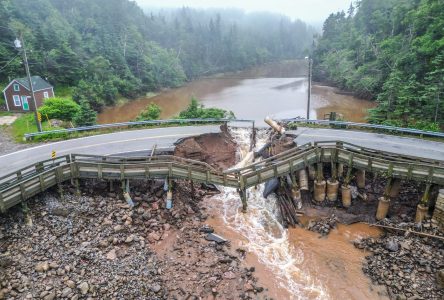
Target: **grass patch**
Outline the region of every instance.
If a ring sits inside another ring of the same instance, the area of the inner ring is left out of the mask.
[[[29,114],[24,114],[19,117],[12,125],[12,135],[14,139],[18,142],[23,142],[24,134],[27,133],[31,133],[38,132],[37,127],[34,116],[34,113],[27,113]],[[50,125],[47,121],[43,121],[42,123],[42,127],[44,131],[59,129],[63,129],[59,127],[54,127]]]

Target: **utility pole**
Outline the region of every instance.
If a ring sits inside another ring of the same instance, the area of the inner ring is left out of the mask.
[[[307,102],[307,112],[306,119],[309,120],[310,118],[310,110],[311,94],[312,68],[312,60],[310,57],[306,57],[307,60],[308,58],[308,83]]]
[[[37,106],[37,105],[34,94],[34,89],[32,83],[31,75],[30,72],[29,67],[26,50],[24,42],[23,36],[24,35],[20,34],[20,40],[16,40],[15,43],[16,48],[22,51],[25,68],[27,76],[28,82],[30,88],[31,96],[32,103],[34,104],[34,114],[38,132],[42,132],[42,126],[40,121],[38,117]]]

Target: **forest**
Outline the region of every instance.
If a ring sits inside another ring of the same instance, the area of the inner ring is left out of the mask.
[[[339,12],[330,15],[323,25],[323,34],[316,39],[313,56],[314,62],[314,79],[320,81],[327,82],[345,90],[351,91],[361,97],[377,100],[378,106],[369,113],[371,122],[433,130],[437,130],[444,125],[444,35],[444,0],[362,0],[350,6],[347,12]]]
[[[238,70],[268,62],[303,57],[311,45],[314,29],[299,20],[294,21],[280,15],[265,13],[245,13],[239,10],[199,10],[187,8],[151,11],[143,10],[135,2],[126,0],[0,0],[0,83],[6,84],[12,78],[24,76],[24,70],[13,40],[22,33],[29,56],[31,73],[45,78],[58,89],[65,87],[73,88],[72,97],[78,104],[87,101],[94,110],[99,111],[104,107],[115,104],[119,97],[134,98],[149,92],[182,85],[186,81],[214,73]]]

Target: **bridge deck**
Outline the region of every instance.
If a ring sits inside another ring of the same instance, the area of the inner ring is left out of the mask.
[[[171,156],[155,156],[148,158],[130,158],[72,154],[51,160],[42,161],[4,176],[0,178],[0,209],[2,213],[8,209],[42,192],[51,187],[67,180],[79,178],[90,178],[110,180],[168,178],[175,179],[184,179],[226,186],[243,190],[264,182],[272,178],[286,175],[320,162],[328,163],[332,162],[342,163],[346,166],[384,174],[390,177],[426,182],[440,185],[444,185],[444,161],[429,160],[408,156],[399,156],[393,153],[383,152],[346,143],[338,142],[323,142],[312,144],[306,144],[286,151],[280,154],[250,165],[244,168],[221,172],[202,162]]]

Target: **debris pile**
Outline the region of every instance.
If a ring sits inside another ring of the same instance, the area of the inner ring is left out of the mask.
[[[130,208],[118,193],[108,192],[108,185],[101,182],[94,184],[90,182],[82,186],[83,196],[75,196],[68,192],[62,201],[51,193],[43,194],[28,203],[33,226],[25,225],[23,212],[17,208],[9,211],[7,216],[0,219],[0,299],[121,299],[174,299],[175,295],[188,296],[192,299],[205,298],[221,295],[226,299],[251,299],[254,294],[262,291],[251,272],[245,272],[242,257],[231,251],[229,243],[219,244],[205,239],[205,233],[199,231],[207,217],[198,204],[206,191],[196,188],[194,194],[188,182],[180,181],[174,185],[173,209],[166,211],[163,183],[154,180],[131,185],[131,196],[135,204],[134,208]]]
[[[367,238],[354,242],[357,248],[372,252],[372,255],[366,257],[366,262],[364,263],[363,270],[374,282],[386,286],[391,299],[444,299],[444,241],[438,238],[423,236],[418,235],[408,231],[401,235],[402,231],[393,231],[385,234],[378,238]],[[396,226],[407,230],[416,231],[433,236],[444,237],[443,233],[438,231],[437,226],[429,220],[420,225],[415,224],[412,222],[402,222]]]

